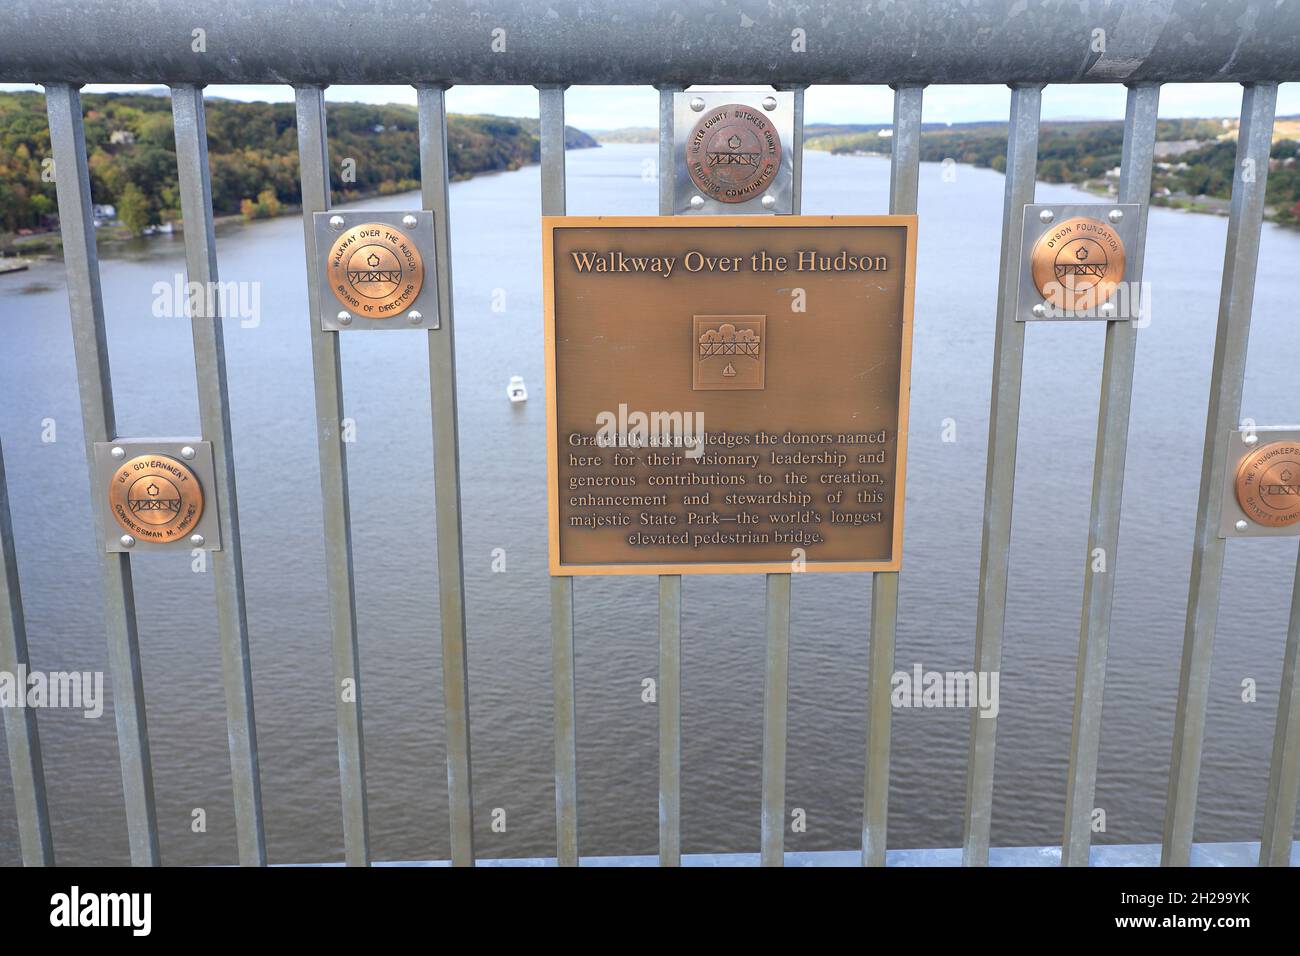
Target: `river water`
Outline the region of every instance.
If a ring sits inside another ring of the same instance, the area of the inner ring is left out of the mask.
[[[554,854],[538,167],[453,184],[451,194],[477,852],[490,858]],[[272,862],[341,860],[342,836],[301,220],[223,226],[218,238],[221,279],[260,282],[260,323],[227,322],[226,336],[268,842]],[[1099,843],[1158,842],[1163,817],[1226,219],[1152,209],[1147,254],[1155,318],[1140,334],[1117,576],[1096,804],[1107,812]],[[430,404],[424,332],[347,336],[343,343],[346,410],[357,426],[349,456],[372,853],[380,861],[449,856],[434,537]],[[973,653],[1003,177],[990,170],[922,166],[906,532],[895,667],[966,671]],[[1101,323],[1040,325],[1028,329],[993,812],[994,845],[1060,843],[1103,339]],[[0,420],[34,669],[105,670],[107,660],[63,268],[51,261],[0,279]],[[133,557],[163,861],[174,864],[230,863],[237,859],[212,581],[182,557]],[[682,836],[684,852],[757,850],[759,834],[764,597],[762,576],[703,576],[684,580]],[[577,579],[575,583],[580,834],[583,854],[654,853],[657,846],[657,710],[640,696],[657,663],[657,587],[654,578]],[[793,594],[787,807],[806,811],[807,831],[787,834],[787,849],[848,849],[860,843],[870,582],[865,574],[796,577]],[[1230,546],[1215,651],[1196,840],[1258,840],[1296,549],[1294,539],[1263,539]],[[188,321],[154,316],[154,284],[185,270],[179,234],[106,250],[101,268],[120,435],[192,435],[199,431]],[[65,863],[129,862],[111,701],[101,719],[43,710],[40,725],[58,860]],[[970,720],[968,710],[895,710],[889,844],[892,848],[959,845]],[[1300,420],[1293,365],[1300,343],[1292,286],[1300,234],[1265,226],[1243,414],[1265,424]],[[570,213],[655,214],[654,146],[620,145],[568,154]],[[805,212],[859,214],[887,212],[888,161],[807,153]],[[0,767],[0,865],[19,860],[7,755]],[[1039,201],[1090,201],[1075,188],[1039,184]],[[530,402],[512,406],[503,389],[513,373],[528,380]],[[367,209],[416,206],[415,194],[361,203]],[[505,549],[506,573],[491,572],[495,548]],[[493,809],[505,810],[505,833],[491,829]],[[956,442],[943,442],[944,419],[955,420]],[[205,810],[206,832],[194,832],[195,809]],[[1254,702],[1242,701],[1245,680],[1258,686]]]

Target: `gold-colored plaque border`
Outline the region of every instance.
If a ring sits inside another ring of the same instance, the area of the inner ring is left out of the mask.
[[[567,228],[752,228],[903,227],[906,232],[906,257],[903,290],[903,321],[895,469],[893,534],[889,561],[806,561],[804,572],[853,572],[900,571],[902,558],[915,277],[917,215],[845,216],[783,216],[767,218],[733,215],[700,217],[648,216],[542,216],[543,246],[544,322],[547,406],[548,555],[551,576],[604,575],[644,575],[788,573],[792,570],[790,561],[770,562],[663,564],[560,564],[556,350],[555,341],[555,230]]]

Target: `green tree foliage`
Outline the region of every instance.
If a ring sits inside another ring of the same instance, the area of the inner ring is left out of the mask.
[[[131,186],[143,197],[143,217],[130,198],[133,220],[145,223],[179,219],[179,194],[170,98],[143,94],[90,94],[82,97],[93,202],[116,205],[124,222],[123,204]],[[206,113],[213,205],[217,215],[239,213],[246,201],[258,215],[275,215],[281,206],[301,203],[294,105],[290,103],[242,103],[213,97],[207,100]],[[419,187],[418,123],[415,108],[400,105],[330,104],[329,117],[331,179],[336,203],[364,195],[393,193]],[[42,93],[0,93],[0,232],[40,226],[56,212],[54,182],[42,179],[42,161],[52,155]],[[483,172],[514,169],[541,158],[536,120],[484,116],[449,116],[448,123],[449,172],[457,180]],[[565,142],[571,148],[598,145],[586,134],[568,127]]]
[[[128,228],[132,235],[139,236],[150,223],[151,214],[148,200],[142,191],[132,182],[128,182],[117,202],[117,211],[120,221]]]

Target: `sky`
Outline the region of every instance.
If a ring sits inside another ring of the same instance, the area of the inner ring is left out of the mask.
[[[657,126],[657,93],[650,87],[582,87],[571,87],[566,94],[566,123],[585,130]],[[836,123],[889,124],[892,116],[892,90],[883,86],[813,86],[805,93],[805,123]],[[929,86],[924,99],[924,122],[961,122],[1007,119],[1010,95],[1006,86]],[[1046,120],[1089,119],[1123,119],[1125,108],[1125,90],[1121,85],[1050,85],[1044,90],[1042,114]],[[1166,84],[1161,91],[1160,111],[1161,118],[1236,117],[1240,112],[1241,86],[1226,84]],[[449,112],[495,114],[509,116],[538,116],[538,91],[524,86],[468,86],[451,88],[446,95]],[[415,104],[415,90],[408,86],[340,86],[327,89],[327,101]],[[294,94],[289,86],[211,85],[207,94],[240,100],[291,101]],[[1281,84],[1276,108],[1278,116],[1300,115],[1300,83]],[[152,88],[148,86],[90,84],[85,92],[115,92]],[[0,90],[40,89],[27,84],[0,84]]]

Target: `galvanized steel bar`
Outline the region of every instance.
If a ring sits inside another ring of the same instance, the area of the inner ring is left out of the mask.
[[[918,0],[867,7],[858,0],[767,0],[738,7],[709,0],[648,0],[607,10],[580,0],[549,0],[542,16],[534,0],[418,0],[370,0],[362,17],[347,4],[309,3],[287,5],[269,0],[189,0],[182,4],[141,4],[133,0],[7,0],[0,23],[0,81],[417,84],[766,84],[776,76],[789,83],[874,84],[1300,80],[1300,7],[1271,0],[1207,3],[1203,0],[1093,0],[1071,3],[1026,3],[1021,0]],[[196,56],[194,29],[205,29],[203,53]],[[1102,50],[1093,49],[1098,31],[1107,39]]]
[[[96,246],[81,100],[77,87],[53,83],[45,89],[55,171],[55,177],[86,453],[92,494],[99,494],[93,451],[94,443],[117,438]],[[127,553],[102,553],[100,558],[113,697],[132,865],[158,865],[160,861],[153,782],[130,561]],[[98,523],[107,520],[98,509],[92,509]]]
[[[448,186],[449,180],[445,89],[438,87],[420,87],[417,92],[420,135],[422,203],[433,215],[440,329],[428,331],[433,430],[435,495],[444,705],[447,745],[447,761],[452,865],[474,865],[474,840],[466,625],[461,508]]]
[[[786,573],[766,574],[766,651],[764,705],[761,820],[761,862],[763,866],[784,866],[784,844],[789,654],[791,574]]]
[[[241,865],[267,865],[247,619],[222,321],[216,310],[217,295],[189,296],[202,436],[211,443],[217,481],[212,498],[218,509],[222,549],[208,554],[215,585],[239,858]],[[182,84],[172,88],[172,102],[188,279],[205,290],[213,290],[218,279],[203,94],[200,87]]]
[[[1000,669],[1002,640],[1004,628],[1025,327],[1015,319],[1017,289],[1021,264],[1021,234],[1025,204],[1033,202],[1041,97],[1041,86],[1013,86],[1010,110],[1003,221],[985,493],[975,657],[976,673],[996,672]],[[963,865],[987,865],[993,790],[996,717],[983,717],[978,709],[973,709],[963,839]]]
[[[339,333],[323,331],[320,324],[321,295],[313,213],[331,207],[324,87],[308,86],[295,88],[300,161],[310,327],[325,538],[327,579],[346,863],[361,867],[370,863],[360,667],[357,633],[346,453],[342,435],[343,405]]]
[[[659,715],[659,862],[661,866],[680,866],[680,770],[681,748],[680,687],[680,640],[682,580],[680,575],[660,575],[659,581],[659,681],[657,698]],[[659,90],[658,185],[659,189],[659,215],[673,215],[674,145],[673,141],[674,93],[682,89],[680,85],[660,85]]]
[[[898,572],[875,572],[872,577],[872,592],[868,686],[868,708],[861,863],[865,866],[884,866],[886,861],[892,713],[891,696],[895,646],[899,581]],[[895,87],[891,145],[890,214],[916,214],[918,204],[923,86]]]
[[[1300,793],[1300,559],[1298,559],[1291,606],[1287,640],[1282,671],[1259,860],[1261,866],[1289,866],[1297,812],[1297,800]]]
[[[1199,502],[1196,525],[1161,860],[1165,866],[1189,866],[1215,634],[1226,539],[1218,537],[1219,510],[1225,481],[1228,433],[1238,425],[1277,93],[1277,83],[1263,83],[1244,87],[1208,408]]]
[[[1111,321],[1106,329],[1088,541],[1085,557],[1084,584],[1061,865],[1088,866],[1112,603],[1120,528],[1120,520],[1138,327],[1134,321]],[[1141,282],[1160,90],[1156,84],[1138,84],[1128,89],[1118,202],[1141,204],[1136,244],[1128,253],[1125,283]]]
[[[579,861],[578,847],[575,660],[573,622],[573,578],[555,575],[551,580],[551,622],[554,707],[557,858],[559,866],[577,866]],[[539,88],[541,159],[542,215],[563,215],[566,209],[564,119],[564,85]]]
[[[680,625],[682,601],[682,580],[680,575],[660,575],[659,580],[659,678],[657,699],[659,711],[659,860],[660,866],[680,866],[680,770],[681,748],[680,687]]]
[[[42,755],[35,708],[5,706],[3,716],[13,787],[22,861],[25,866],[54,866],[54,854],[44,777]],[[16,675],[26,672],[30,667],[20,586],[2,450],[0,450],[0,672]],[[25,693],[26,681],[18,679],[19,693]]]

